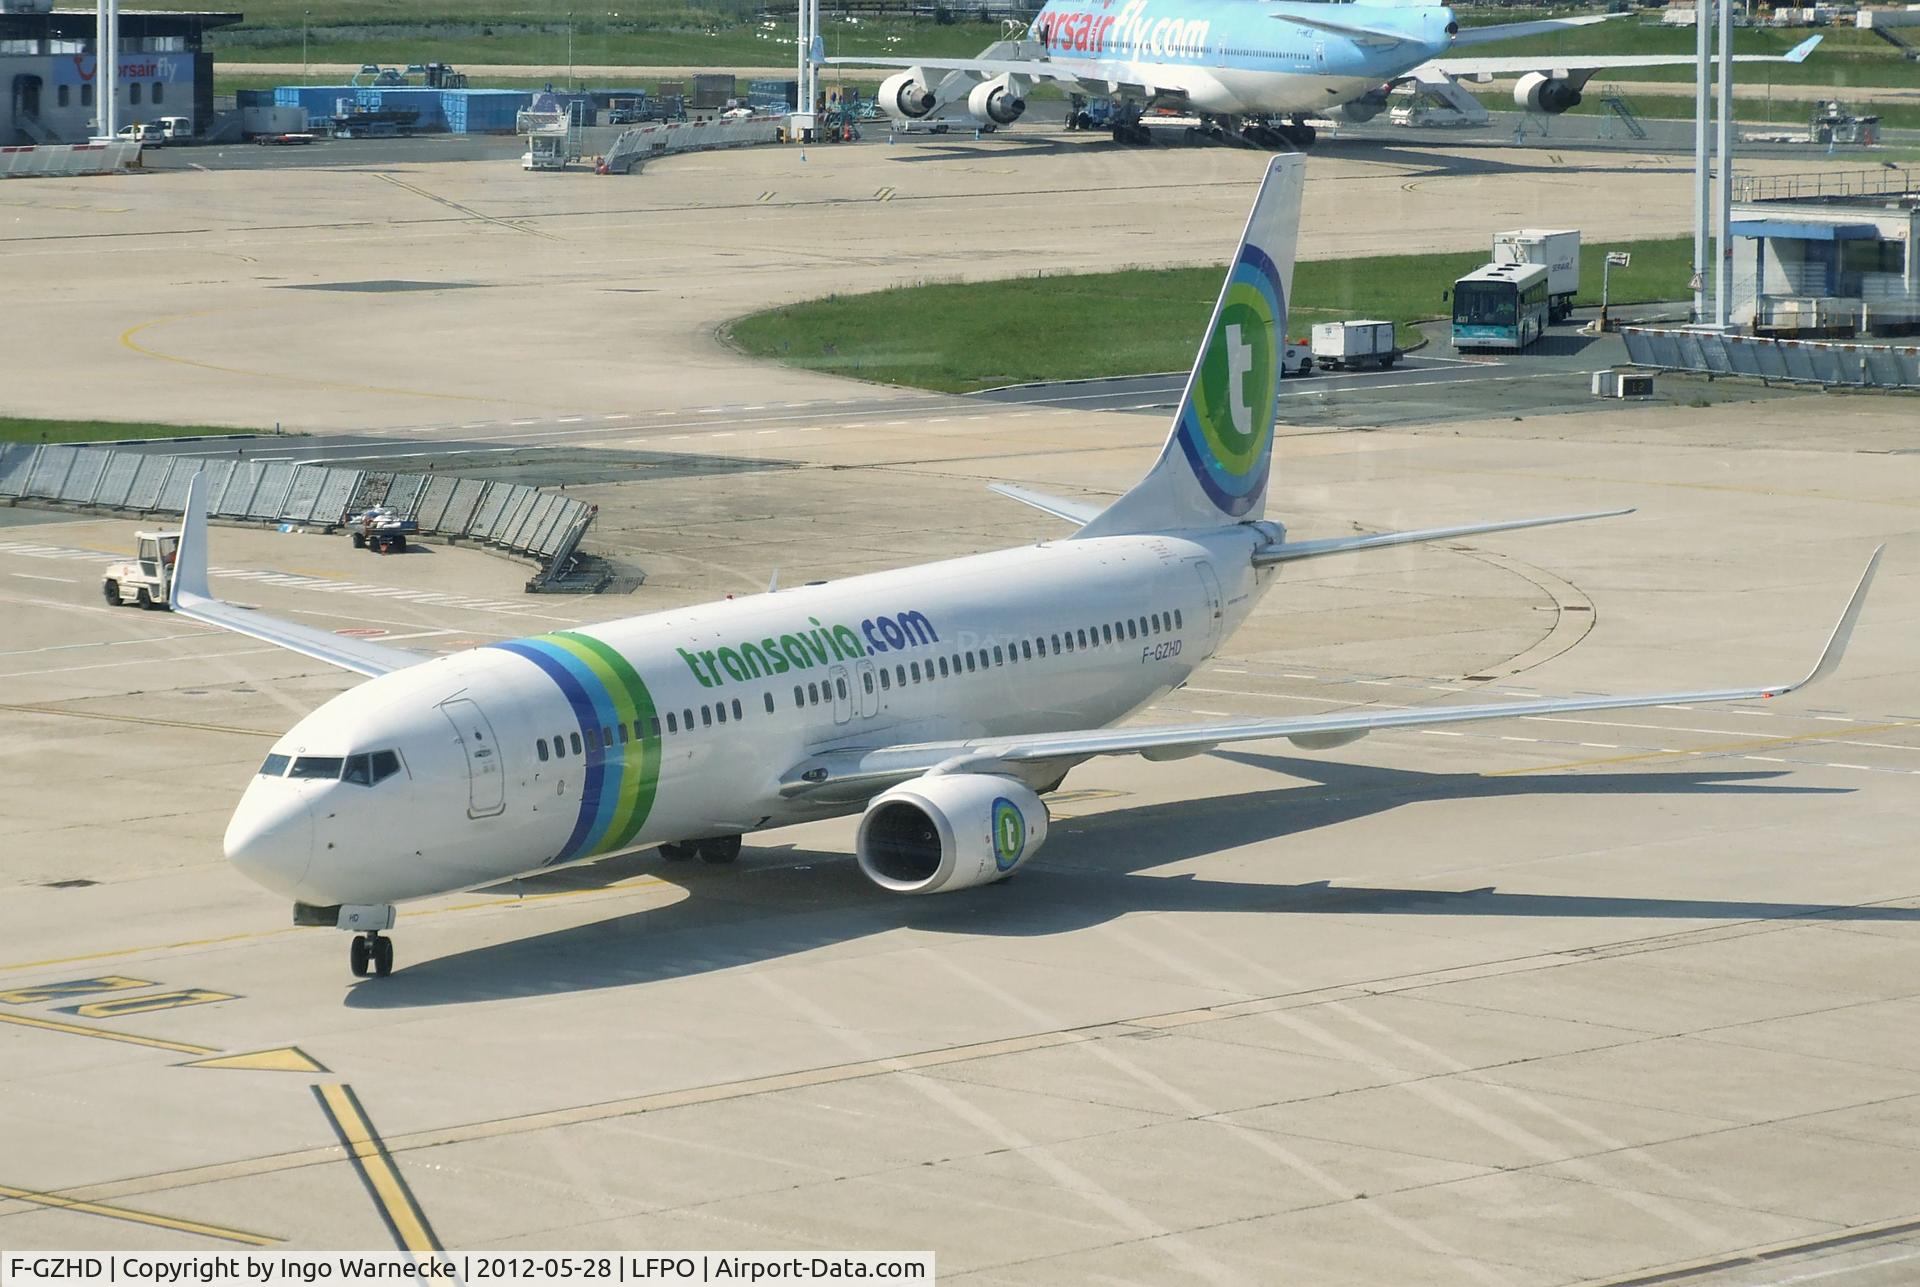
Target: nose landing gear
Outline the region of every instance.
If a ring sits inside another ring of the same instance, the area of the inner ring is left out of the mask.
[[[386,977],[392,973],[394,958],[392,940],[382,937],[376,930],[354,937],[350,945],[350,967],[354,977],[366,977],[370,971],[378,977]]]

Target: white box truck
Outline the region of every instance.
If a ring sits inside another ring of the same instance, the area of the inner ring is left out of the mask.
[[[1335,370],[1352,367],[1376,366],[1383,368],[1392,366],[1399,356],[1395,343],[1394,324],[1389,321],[1367,319],[1315,324],[1312,331],[1312,358],[1321,368]]]
[[[1579,292],[1580,234],[1578,230],[1521,229],[1493,234],[1491,261],[1496,264],[1539,264],[1548,268],[1549,322],[1558,324],[1571,316],[1574,296]]]

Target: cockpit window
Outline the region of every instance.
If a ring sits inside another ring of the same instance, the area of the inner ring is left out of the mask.
[[[371,785],[371,776],[370,757],[365,754],[357,754],[346,758],[342,780],[359,785]]]
[[[396,752],[391,750],[383,750],[371,754],[372,781],[376,784],[400,771],[400,761]]]
[[[300,756],[293,761],[290,776],[295,779],[320,779],[337,780],[341,775],[343,764],[343,757],[328,757]]]
[[[270,754],[266,758],[259,772],[265,776],[278,778],[284,776],[290,763],[290,757],[279,754]]]

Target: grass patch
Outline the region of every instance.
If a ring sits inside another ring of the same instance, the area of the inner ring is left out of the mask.
[[[1783,99],[1765,100],[1762,91],[1751,88],[1735,98],[1735,121],[1744,127],[1770,125],[1776,128],[1806,128],[1815,109],[1815,103]],[[1839,94],[1840,99],[1856,114],[1880,116],[1882,129],[1920,129],[1920,104],[1897,102],[1877,102],[1861,97]],[[1637,115],[1647,120],[1694,120],[1694,105],[1692,95],[1636,94],[1625,95],[1628,103]],[[1570,111],[1575,115],[1605,115],[1611,110],[1601,102],[1602,87],[1597,81],[1589,87],[1581,103]],[[1483,93],[1475,95],[1491,111],[1516,111],[1511,93]]]
[[[750,315],[731,324],[726,336],[746,353],[813,370],[958,394],[1008,384],[1159,372],[1188,367],[1220,286],[1219,266],[1020,278],[986,283],[931,283],[850,296],[834,296]],[[1303,262],[1296,269],[1289,330],[1300,336],[1315,322],[1373,316],[1396,321],[1403,345],[1416,342],[1412,324],[1448,315],[1442,295],[1457,279],[1487,261],[1482,252]],[[1612,272],[1613,303],[1684,298],[1692,271],[1690,238],[1583,246],[1581,303],[1598,303],[1602,258],[1609,249],[1633,251],[1633,267]]]
[[[1735,69],[1743,94],[1767,83],[1845,86],[1920,86],[1920,64],[1906,61],[1898,49],[1868,31],[1838,27],[1821,30],[1822,44],[1801,64],[1746,64]],[[1548,35],[1501,42],[1485,47],[1485,53],[1500,55],[1664,54],[1691,57],[1694,50],[1694,28],[1643,23],[1628,19]],[[1734,31],[1735,54],[1781,55],[1813,33],[1805,29],[1741,28]],[[1602,74],[1605,79],[1692,82],[1695,69],[1685,66],[1610,69]]]
[[[436,60],[462,67],[507,64],[547,66],[562,72],[569,64],[569,29],[562,11],[557,22],[543,12],[530,21],[485,22],[466,15],[435,22],[414,17],[387,23],[336,22],[308,27],[304,58],[314,63],[376,63],[395,65]],[[791,66],[796,54],[791,23],[732,22],[721,18],[683,22],[611,22],[578,14],[571,30],[572,65],[660,66]],[[904,21],[824,21],[822,35],[829,56],[897,55],[904,51],[933,56],[972,57],[998,36],[998,26],[978,23],[927,24]],[[209,34],[208,47],[221,63],[270,62],[300,64],[304,55],[297,16],[292,28],[251,24]]]
[[[0,417],[0,443],[54,444],[168,437],[241,435],[260,433],[258,429],[233,426],[182,425],[145,422],[127,422],[96,420],[68,420]]]

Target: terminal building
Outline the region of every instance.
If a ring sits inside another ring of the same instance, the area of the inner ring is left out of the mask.
[[[98,132],[98,35],[95,9],[54,9],[44,0],[0,0],[0,82],[7,92],[0,100],[0,146],[85,142]],[[191,118],[196,133],[205,129],[213,118],[213,57],[202,49],[205,32],[242,22],[241,13],[122,11],[119,15],[117,120],[123,125],[173,116]]]
[[[1734,265],[1730,320],[1753,333],[1795,337],[1905,336],[1920,333],[1920,202],[1920,171],[1882,166],[1873,170],[1741,178],[1730,224]]]

